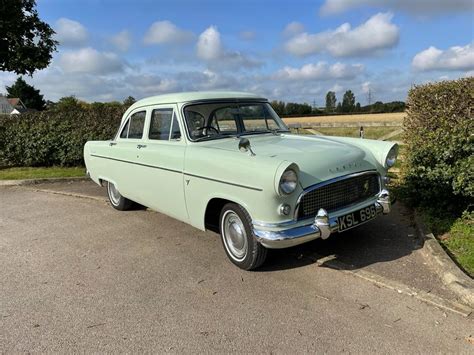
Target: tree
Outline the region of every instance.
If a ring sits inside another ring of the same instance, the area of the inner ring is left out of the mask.
[[[43,97],[44,96],[40,94],[40,90],[35,89],[34,87],[26,83],[22,77],[18,77],[14,84],[10,87],[6,86],[7,97],[12,98],[20,98],[27,108],[35,109],[40,111],[44,109],[46,103]]]
[[[79,101],[75,96],[71,95],[72,96],[61,97],[54,107],[55,110],[60,111],[66,111],[77,110],[81,108],[81,105]]]
[[[361,112],[361,104],[358,102],[357,101],[355,108],[355,112]]]
[[[285,110],[285,103],[282,101],[277,101],[275,100],[271,102],[271,105],[275,111],[279,116],[283,115],[286,113]]]
[[[355,108],[355,97],[351,90],[347,90],[344,94],[342,104],[342,111],[345,112],[353,112]]]
[[[334,111],[336,108],[336,103],[337,101],[335,92],[331,91],[328,91],[326,97],[326,111],[329,112],[334,112]]]
[[[123,105],[129,107],[135,103],[136,101],[135,97],[129,96],[125,99],[124,98]]]
[[[52,54],[56,49],[58,42],[53,39],[54,31],[48,24],[40,20],[36,8],[36,0],[0,0],[0,70],[14,72],[21,75],[27,74],[32,75],[35,70],[46,68],[49,64],[52,58]]]
[[[336,109],[336,110],[338,113],[342,112],[342,106],[341,102],[338,102]]]

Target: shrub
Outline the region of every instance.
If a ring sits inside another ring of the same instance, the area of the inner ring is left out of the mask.
[[[34,112],[21,115],[0,116],[0,164],[12,166],[70,166],[83,165],[83,146],[87,140],[104,140],[111,139],[115,134],[125,109],[124,107],[104,106],[103,107],[77,108],[70,110]]]
[[[474,89],[474,77],[451,81],[446,81],[414,87],[409,92],[407,104],[407,116],[404,121],[404,140],[407,146],[404,174],[405,185],[413,202],[418,205],[440,209],[448,208],[453,211],[461,211],[467,208],[474,200],[474,121],[473,117]]]

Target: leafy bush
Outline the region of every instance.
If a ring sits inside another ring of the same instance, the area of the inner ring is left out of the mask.
[[[444,208],[459,212],[467,208],[474,200],[474,121],[473,117],[474,101],[474,77],[451,81],[447,81],[415,87],[409,91],[407,116],[404,122],[404,140],[407,145],[406,160],[404,171],[404,180],[410,196],[415,204],[440,210]]]
[[[110,139],[115,135],[125,108],[120,106],[100,106],[88,108],[77,108],[70,110],[61,110],[47,111],[8,116],[0,114],[0,164],[11,166],[70,166],[83,165],[83,146],[87,140],[105,140]]]

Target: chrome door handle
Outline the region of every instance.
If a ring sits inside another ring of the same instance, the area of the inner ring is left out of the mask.
[[[146,145],[138,144],[137,147],[138,149],[145,148],[146,148]]]
[[[109,145],[112,146],[117,145],[117,143],[115,142],[110,142]]]

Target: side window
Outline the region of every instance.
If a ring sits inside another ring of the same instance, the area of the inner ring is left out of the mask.
[[[128,134],[128,138],[139,139],[141,139],[143,134],[144,126],[146,115],[146,111],[141,111],[136,113],[135,113],[131,116],[130,121],[130,125]]]
[[[135,113],[129,118],[120,135],[120,138],[124,138],[141,139],[143,134],[144,125],[146,116],[146,111],[141,111],[136,113]]]
[[[120,138],[127,138],[128,134],[129,126],[130,123],[130,119],[128,119],[125,126],[124,127],[120,135]]]
[[[150,124],[149,139],[158,140],[162,140],[179,139],[181,135],[176,117],[174,114],[173,109],[156,109],[152,111]]]

